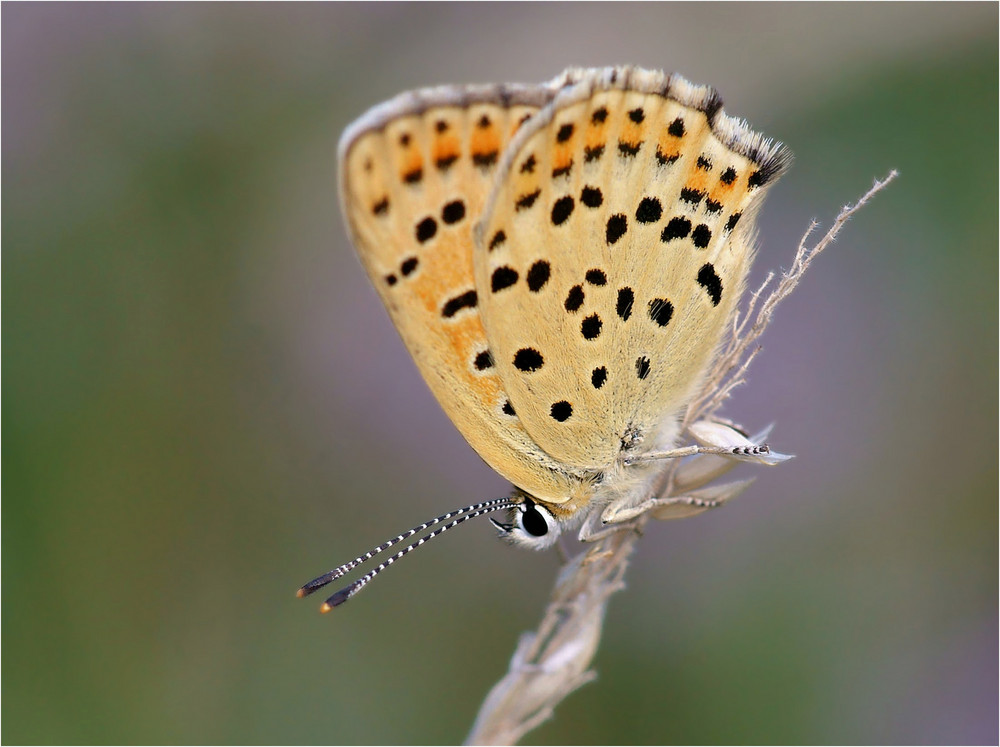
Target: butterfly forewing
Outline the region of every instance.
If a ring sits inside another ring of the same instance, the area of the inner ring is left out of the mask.
[[[652,445],[662,436],[671,436],[676,414],[689,401],[712,357],[742,289],[752,253],[750,220],[765,186],[784,168],[784,153],[723,114],[715,91],[655,73],[624,69],[595,71],[561,94],[523,126],[506,154],[476,237],[475,278],[483,322],[503,388],[532,440],[554,459],[567,466],[597,469],[611,464],[625,445],[646,436]]]
[[[565,502],[578,482],[538,447],[525,430],[501,383],[479,313],[482,296],[473,277],[472,232],[497,173],[503,152],[517,128],[554,94],[553,88],[539,86],[530,88],[437,89],[409,94],[379,107],[350,128],[341,144],[341,191],[345,216],[362,262],[427,383],[450,418],[478,453],[497,471],[518,486],[549,502]]]

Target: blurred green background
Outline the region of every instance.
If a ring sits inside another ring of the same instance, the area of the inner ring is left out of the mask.
[[[448,534],[331,616],[292,596],[301,583],[402,529],[450,508],[503,494],[507,486],[468,448],[429,395],[348,245],[337,205],[334,152],[341,130],[368,107],[408,88],[440,83],[547,80],[568,65],[636,64],[676,71],[720,89],[729,110],[789,145],[798,159],[764,208],[755,278],[787,264],[810,218],[824,223],[893,167],[902,177],[852,222],[780,311],[746,385],[725,412],[754,428],[778,421],[772,444],[799,457],[776,470],[757,470],[755,487],[722,512],[651,528],[609,613],[595,682],[569,698],[529,743],[996,743],[998,736],[997,225],[998,9],[996,4],[740,4],[690,5],[129,5],[3,4],[3,441],[3,741],[7,743],[451,743],[463,740],[483,696],[504,671],[519,634],[537,624],[559,560],[504,547],[485,521]]]

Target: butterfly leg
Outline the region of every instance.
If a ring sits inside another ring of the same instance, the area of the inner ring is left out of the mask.
[[[638,504],[630,505],[626,503],[612,503],[605,508],[601,515],[604,524],[622,524],[648,512],[655,518],[661,520],[670,520],[690,517],[721,506],[744,491],[753,482],[753,478],[729,483],[711,486],[681,495],[664,498],[651,498]]]
[[[630,455],[623,459],[625,466],[667,459],[671,459],[702,455],[712,455],[732,460],[752,462],[772,466],[791,458],[791,456],[773,452],[767,444],[763,443],[770,431],[770,427],[753,437],[749,437],[730,424],[717,421],[700,421],[689,426],[688,430],[698,443],[665,451]]]
[[[627,466],[655,461],[699,455],[713,455],[743,461],[747,461],[770,465],[775,465],[792,457],[772,452],[768,444],[752,445],[745,446],[712,446],[692,445],[660,452],[633,455],[624,458],[623,463]]]
[[[595,512],[591,517],[591,519],[585,522],[579,531],[578,535],[578,539],[583,542],[595,542],[617,532],[630,530],[639,531],[637,526],[629,527],[626,521],[610,523],[601,521],[601,512]]]

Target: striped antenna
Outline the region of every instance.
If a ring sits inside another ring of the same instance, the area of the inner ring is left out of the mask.
[[[422,537],[388,558],[367,574],[328,598],[321,607],[321,612],[325,612],[345,602],[357,593],[379,573],[397,560],[436,536],[469,519],[498,510],[513,508],[517,505],[508,498],[499,498],[490,500],[452,511],[425,522],[376,547],[351,561],[340,566],[307,583],[296,592],[298,597],[305,597],[349,572],[359,565],[421,531],[451,519],[450,522]]]

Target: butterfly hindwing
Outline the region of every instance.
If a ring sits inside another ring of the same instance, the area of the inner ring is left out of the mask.
[[[596,470],[611,464],[628,442],[674,436],[670,425],[699,385],[740,295],[752,254],[752,219],[767,185],[787,166],[785,152],[721,112],[721,103],[712,88],[693,86],[677,76],[621,68],[587,72],[526,123],[508,149],[476,235],[475,280],[482,319],[502,386],[532,440],[560,464]]]
[[[516,485],[549,502],[565,502],[578,482],[533,443],[504,391],[479,313],[480,296],[473,277],[472,228],[480,216],[512,133],[555,94],[556,87],[496,87],[432,89],[405,94],[372,110],[345,133],[340,149],[342,207],[361,260],[417,365],[443,408],[468,441],[493,468]]]

